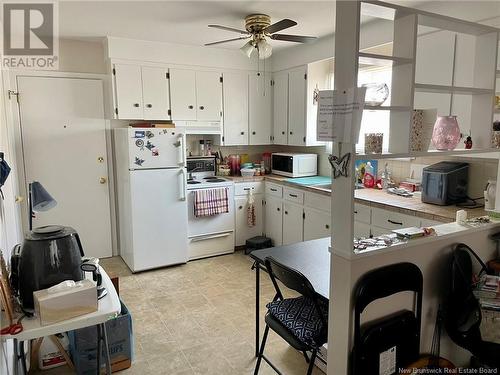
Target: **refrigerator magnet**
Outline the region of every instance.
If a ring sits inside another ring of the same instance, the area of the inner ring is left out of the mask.
[[[152,151],[152,156],[159,156],[159,150],[157,148],[153,148]]]
[[[148,140],[145,147],[149,150],[151,150],[155,147],[154,144],[153,144],[149,141]]]
[[[145,134],[146,138],[150,139],[150,138],[154,137],[154,133],[150,131],[146,131]]]
[[[145,160],[141,159],[137,157],[135,157],[135,161],[134,163],[139,166],[143,166],[141,165],[143,164]]]
[[[135,132],[135,136],[133,137],[138,138],[144,138],[145,136],[145,131],[140,131],[136,130]]]
[[[135,143],[137,147],[138,147],[142,148],[144,145],[144,141],[141,139],[137,139]]]

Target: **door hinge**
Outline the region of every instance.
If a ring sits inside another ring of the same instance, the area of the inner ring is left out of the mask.
[[[304,74],[304,79],[307,80],[307,73]]]
[[[220,83],[223,83],[223,76],[220,76]]]
[[[16,96],[16,99],[18,103],[19,101],[19,92],[16,92],[12,90],[8,90],[8,99],[11,100],[12,98],[12,96]]]
[[[225,137],[223,135],[222,137],[222,142],[226,141],[225,140]]]
[[[168,109],[168,112],[167,112],[170,117],[171,115],[171,109]]]
[[[168,72],[166,72],[166,79],[170,79],[170,73]]]
[[[274,86],[275,85],[275,81],[273,80],[271,80],[271,86]]]
[[[303,216],[302,214],[303,219],[305,219],[305,212],[303,212]]]
[[[112,70],[112,73],[115,77],[116,75],[116,70],[114,67]]]
[[[115,114],[118,115],[118,108],[115,108]]]
[[[305,144],[306,140],[306,137],[303,137],[303,141]]]

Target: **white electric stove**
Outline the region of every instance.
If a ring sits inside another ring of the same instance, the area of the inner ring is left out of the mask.
[[[187,181],[188,227],[188,256],[189,260],[230,253],[234,252],[234,182],[230,180],[216,176],[216,164],[215,157],[189,157],[187,160],[187,167],[188,177]],[[214,189],[217,188],[226,188],[228,191],[228,212],[206,217],[195,217],[194,210],[195,191],[202,190]]]

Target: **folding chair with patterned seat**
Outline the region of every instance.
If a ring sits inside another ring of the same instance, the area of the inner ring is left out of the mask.
[[[264,355],[264,349],[270,328],[297,350],[302,352],[309,365],[307,375],[312,373],[317,352],[327,340],[328,312],[328,302],[320,299],[309,281],[303,274],[280,263],[268,256],[265,261],[268,273],[276,291],[273,301],[267,304],[268,311],[265,317],[266,325],[254,373],[258,374],[262,358],[280,375],[279,369]],[[277,280],[283,283],[286,287],[299,293],[299,297],[285,299],[278,285]],[[308,351],[312,352],[310,359],[307,355]]]

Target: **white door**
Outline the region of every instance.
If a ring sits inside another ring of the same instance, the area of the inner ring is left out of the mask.
[[[133,270],[137,271],[186,262],[187,258],[187,208],[182,181],[185,177],[180,168],[174,169],[139,170],[130,172],[130,182],[132,210],[131,214],[133,233]]]
[[[144,117],[143,111],[142,90],[141,67],[137,65],[121,64],[115,64],[114,69],[115,79],[114,77],[116,101],[117,118],[122,119],[143,119]]]
[[[223,91],[224,105],[223,109],[224,129],[224,145],[228,146],[233,145],[248,145],[248,74],[246,73],[224,73],[223,78]]]
[[[291,145],[302,146],[306,144],[306,110],[307,90],[306,67],[300,67],[289,71],[288,102],[288,144]]]
[[[222,101],[222,89],[221,74],[217,72],[204,72],[196,71],[196,92],[197,114],[197,121],[221,121]]]
[[[249,138],[249,144],[254,145],[266,145],[271,144],[272,114],[272,92],[271,79],[263,74],[251,73],[249,76],[249,129],[250,133]]]
[[[170,90],[171,112],[172,120],[193,121],[197,120],[196,111],[196,80],[195,71],[180,69],[169,69],[170,83]]]
[[[331,231],[330,227],[331,223],[331,216],[329,213],[305,207],[304,208],[304,241],[327,237],[331,236]]]
[[[266,199],[265,212],[265,218],[266,228],[265,232],[267,237],[271,238],[273,246],[281,246],[283,239],[283,228],[282,201],[279,199],[267,197]]]
[[[303,207],[292,203],[284,202],[283,205],[283,245],[295,243],[303,241]]]
[[[247,220],[248,201],[247,197],[235,197],[235,240],[236,246],[241,246],[245,245],[247,239],[257,236],[261,236],[263,232],[263,221],[264,217],[263,212],[263,198],[261,193],[254,196],[255,202],[254,204],[256,221],[254,226],[250,227]]]
[[[274,113],[273,122],[273,144],[287,145],[288,121],[288,71],[283,71],[274,74],[273,79],[273,99],[274,97],[273,106]]]
[[[109,187],[107,181],[108,177],[103,98],[103,84],[101,80],[46,77],[18,77],[17,82],[20,95],[20,115],[26,176],[26,182],[39,181],[57,201],[57,206],[48,211],[37,213],[33,223],[34,227],[51,224],[59,224],[75,228],[80,235],[86,256],[107,257],[112,256]]]
[[[169,90],[167,75],[167,69],[155,67],[142,67],[142,85],[144,112],[144,120],[170,120],[169,111],[170,107]]]

